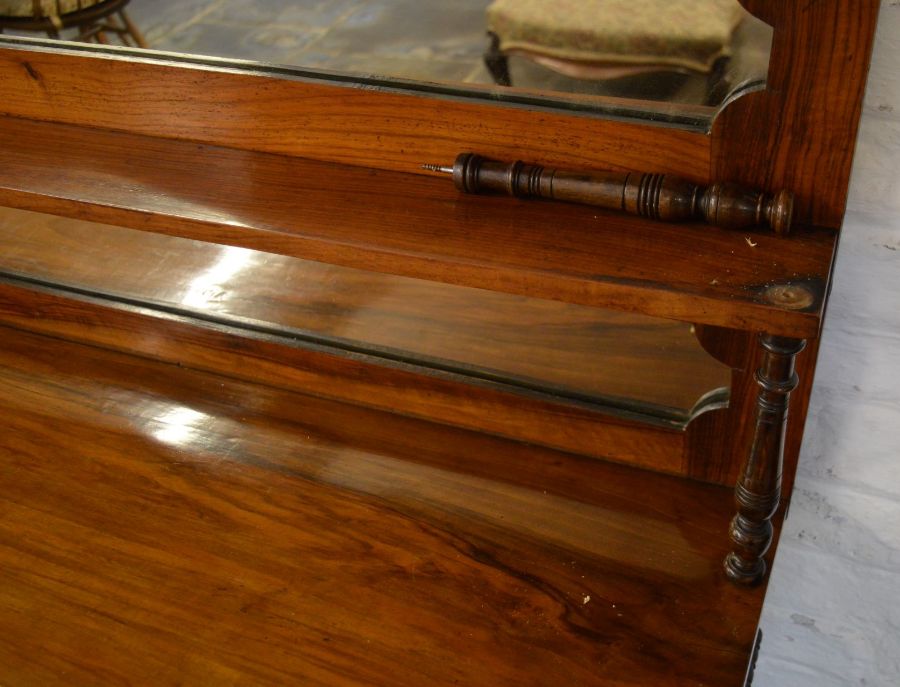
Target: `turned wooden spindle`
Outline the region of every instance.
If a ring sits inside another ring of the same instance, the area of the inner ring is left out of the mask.
[[[771,521],[780,504],[784,438],[790,394],[798,382],[795,370],[795,357],[806,346],[803,340],[761,334],[760,342],[764,351],[761,365],[756,377],[759,386],[753,440],[748,454],[743,463],[735,491],[737,513],[731,523],[729,532],[733,548],[724,561],[725,572],[729,579],[738,584],[751,585],[760,582],[765,576],[766,566],[763,558],[772,542],[773,532]]]
[[[510,164],[489,160],[473,153],[461,153],[452,167],[423,164],[424,169],[452,174],[457,189],[467,193],[499,192],[518,197],[536,197],[592,205],[669,222],[700,220],[719,227],[738,229],[768,224],[778,235],[788,235],[791,226],[794,196],[786,190],[772,195],[728,183],[718,183],[704,187],[672,175],[626,172],[593,171],[584,172],[550,169],[517,161]]]

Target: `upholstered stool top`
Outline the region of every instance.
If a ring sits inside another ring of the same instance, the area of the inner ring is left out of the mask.
[[[89,7],[98,4],[104,0],[0,0],[0,16],[29,17],[39,18],[57,16]]]
[[[736,0],[552,0],[494,0],[487,10],[488,29],[499,37],[501,51],[520,50],[561,59],[597,63],[661,64],[708,72],[719,57],[729,54],[731,34],[746,13]]]

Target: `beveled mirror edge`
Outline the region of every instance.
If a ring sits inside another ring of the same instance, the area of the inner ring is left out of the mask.
[[[465,384],[476,385],[603,414],[621,420],[672,430],[684,431],[691,422],[704,413],[727,408],[730,390],[727,386],[713,388],[700,395],[690,408],[680,409],[648,401],[609,394],[592,393],[570,389],[558,384],[500,370],[447,360],[423,354],[277,324],[243,316],[212,314],[150,298],[139,298],[77,285],[67,280],[48,280],[8,269],[0,269],[0,284],[52,292],[64,298],[81,298],[105,304],[109,307],[140,310],[220,329],[228,329],[250,337],[260,337],[292,348],[303,348],[370,362],[373,366],[391,366],[425,375],[436,375],[458,380]],[[721,365],[714,358],[709,357],[710,365]]]

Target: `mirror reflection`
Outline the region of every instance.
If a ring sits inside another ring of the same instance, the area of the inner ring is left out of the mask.
[[[46,35],[67,40],[122,44],[197,55],[233,58],[332,71],[441,83],[468,84],[480,89],[516,89],[545,94],[576,94],[587,101],[601,96],[714,107],[737,91],[760,86],[765,80],[772,29],[747,13],[736,0],[355,0],[0,0],[0,30],[9,35]]]

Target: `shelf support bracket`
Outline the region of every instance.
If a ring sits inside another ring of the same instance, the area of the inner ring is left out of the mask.
[[[764,578],[766,571],[764,557],[772,542],[773,530],[771,520],[780,504],[784,439],[790,393],[799,384],[795,368],[795,358],[806,346],[805,340],[761,334],[759,339],[763,352],[761,365],[756,374],[758,390],[752,445],[742,465],[735,491],[737,513],[730,525],[731,552],[725,557],[724,566],[726,575],[732,582],[742,585],[755,585]]]

